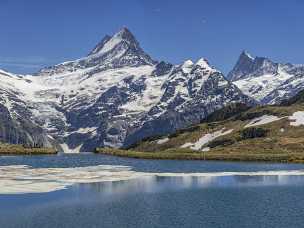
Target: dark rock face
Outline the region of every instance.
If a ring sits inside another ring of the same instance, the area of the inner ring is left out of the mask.
[[[252,127],[251,128],[247,128],[243,130],[240,132],[240,136],[242,140],[256,138],[266,137],[267,135],[268,130],[262,128],[258,128]]]
[[[221,109],[217,110],[211,114],[206,117],[202,122],[214,122],[226,120],[232,117],[233,117],[237,118],[240,114],[241,113],[247,111],[251,107],[243,103],[233,103],[231,104],[230,104]]]
[[[0,142],[3,142],[13,144],[21,144],[28,147],[50,147],[53,143],[51,139],[49,138],[44,130],[33,122],[28,119],[30,118],[25,118],[17,116],[16,118],[12,117],[8,109],[4,105],[0,104]],[[14,107],[17,108],[19,107]],[[23,111],[25,110],[20,110]]]
[[[284,100],[280,103],[280,105],[285,106],[289,106],[295,104],[303,104],[304,102],[304,89],[303,89],[294,96],[292,98]]]
[[[155,70],[152,73],[152,75],[159,76],[164,75],[170,73],[170,72],[173,68],[173,65],[169,63],[167,63],[163,61],[162,61],[155,66]]]

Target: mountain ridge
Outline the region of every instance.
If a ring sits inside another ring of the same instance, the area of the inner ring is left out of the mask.
[[[232,102],[243,102],[247,104],[255,104],[254,100],[245,95],[232,83],[226,80],[223,74],[208,63],[207,59],[201,58],[195,63],[189,62],[177,65],[154,60],[142,50],[138,42],[129,30],[124,28],[112,36],[107,36],[85,57],[72,61],[66,62],[40,70],[35,76],[31,75],[16,76],[12,74],[6,82],[0,83],[0,87],[5,95],[8,92],[16,94],[17,99],[12,100],[11,114],[22,115],[21,109],[13,108],[21,103],[23,108],[29,115],[25,117],[41,128],[46,136],[52,139],[60,150],[77,152],[82,151],[91,151],[98,146],[125,147],[144,137],[152,136],[156,134],[167,134],[192,124],[198,123],[210,113]],[[5,100],[1,103],[5,106]]]
[[[304,88],[304,65],[299,64],[281,63],[276,63],[268,58],[262,57],[249,58],[243,51],[233,69],[228,75],[227,77],[247,95],[253,98],[262,104],[277,104],[295,95]]]

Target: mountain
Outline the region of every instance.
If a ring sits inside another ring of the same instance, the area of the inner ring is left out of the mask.
[[[158,159],[202,159],[221,160],[254,161],[291,162],[304,162],[304,156],[303,150],[304,146],[304,113],[303,109],[304,103],[304,91],[302,91],[294,97],[277,106],[273,105],[257,106],[250,108],[241,104],[230,104],[223,108],[212,113],[199,124],[178,130],[172,134],[144,139],[133,145],[126,150],[103,148],[97,148],[95,152],[128,157]]]
[[[171,133],[177,130],[199,122],[212,112],[232,102],[243,103],[251,105],[256,102],[242,93],[235,85],[224,78],[223,74],[210,65],[206,59],[200,59],[195,63],[189,60],[179,65],[174,65],[166,62],[153,60],[149,55],[145,53],[132,33],[128,29],[124,28],[112,36],[105,36],[87,56],[80,59],[59,64],[40,70],[36,75],[18,75],[3,73],[0,85],[2,92],[0,103],[7,109],[12,119],[18,122],[18,118],[26,121],[37,128],[35,134],[39,132],[39,141],[46,145],[51,144],[66,152],[90,151],[99,146],[126,147],[146,137]],[[32,132],[26,131],[32,137]]]
[[[244,51],[241,54],[236,64],[231,72],[227,76],[228,79],[232,81],[237,86],[246,94],[260,102],[262,104],[276,104],[295,95],[304,88],[304,65],[298,65],[287,63],[276,63],[267,58],[261,57],[251,57],[251,55]]]

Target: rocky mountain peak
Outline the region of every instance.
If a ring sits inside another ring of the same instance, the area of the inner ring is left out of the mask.
[[[246,51],[242,51],[242,52],[239,57],[237,62],[232,71],[227,75],[227,79],[234,81],[239,79],[246,75],[251,71],[253,62],[254,62],[254,58]]]
[[[191,60],[186,60],[181,66],[182,71],[185,73],[190,73],[194,64]]]
[[[95,47],[88,55],[88,56],[96,54],[104,47],[105,43],[109,41],[112,37],[108,35],[105,35],[104,37]]]
[[[106,35],[105,36],[96,46],[89,54],[89,55],[104,54],[111,51],[117,46],[121,44],[122,42],[136,49],[140,49],[139,44],[134,35],[126,28],[122,28],[122,29],[112,36]]]
[[[252,60],[253,62],[254,58],[247,50],[243,50],[240,56],[240,58],[245,59]]]
[[[251,77],[258,77],[265,74],[276,74],[276,73],[278,69],[278,64],[265,57],[252,57],[247,51],[243,51],[240,55],[238,60],[232,71],[228,74],[227,78],[232,81],[235,81]]]
[[[108,69],[119,68],[127,66],[132,67],[132,66],[153,65],[157,64],[158,62],[154,60],[147,54],[143,50],[133,34],[126,28],[122,28],[122,29],[112,36],[106,35],[95,47],[87,56],[73,61],[66,62],[40,70],[37,74],[40,75],[51,75],[61,73],[72,72],[89,68],[95,67],[94,73],[102,71]]]
[[[200,58],[195,64],[195,66],[198,66],[202,68],[203,69],[211,71],[216,71],[209,63],[207,59],[203,58]]]

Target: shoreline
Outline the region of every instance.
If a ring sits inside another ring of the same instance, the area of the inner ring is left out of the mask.
[[[27,148],[17,145],[13,145],[3,146],[4,145],[0,146],[0,156],[9,156],[28,155],[54,155],[58,154],[58,151],[53,148]]]
[[[304,163],[304,154],[295,153],[293,154],[271,154],[267,153],[247,154],[223,154],[211,152],[202,153],[194,152],[168,152],[164,151],[160,152],[148,152],[132,151],[119,149],[101,148],[97,148],[94,153],[119,157],[132,158],[136,159],[157,160],[188,160],[215,161],[248,162],[263,162],[286,163]]]

